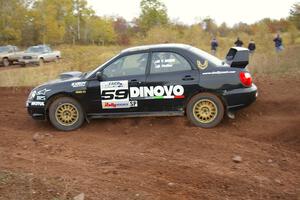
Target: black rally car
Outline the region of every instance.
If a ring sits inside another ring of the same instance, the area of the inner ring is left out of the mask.
[[[252,82],[251,74],[245,69],[248,63],[249,54],[247,49],[235,47],[230,49],[225,62],[201,50],[191,46],[180,44],[163,44],[161,45],[142,46],[126,49],[93,71],[87,73],[71,72],[61,74],[59,78],[37,87],[31,92],[26,103],[29,114],[36,119],[49,119],[52,124],[60,130],[69,131],[80,127],[84,121],[93,118],[133,117],[142,116],[180,116],[186,114],[189,120],[196,126],[207,128],[213,127],[220,123],[226,113],[229,114],[254,102],[257,96],[257,88]]]

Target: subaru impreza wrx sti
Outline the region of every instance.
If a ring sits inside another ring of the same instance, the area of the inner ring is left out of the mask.
[[[190,122],[196,126],[207,128],[215,127],[221,122],[225,114],[232,114],[237,110],[247,106],[254,102],[257,96],[257,87],[252,82],[252,77],[246,68],[249,60],[249,51],[244,48],[234,47],[230,49],[224,62],[217,58],[197,48],[182,44],[163,44],[159,45],[141,46],[126,49],[93,71],[85,73],[73,71],[61,74],[57,80],[51,81],[35,88],[31,92],[26,103],[29,114],[35,119],[48,120],[59,130],[68,131],[81,127],[84,122],[94,118],[136,117],[155,116],[181,116],[186,115]]]

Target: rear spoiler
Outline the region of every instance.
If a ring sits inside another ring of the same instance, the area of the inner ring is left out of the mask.
[[[231,47],[226,57],[225,62],[231,67],[240,68],[244,68],[248,65],[249,61],[249,50],[247,48],[237,47]]]

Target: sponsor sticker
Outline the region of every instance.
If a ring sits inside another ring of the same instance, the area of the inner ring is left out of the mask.
[[[36,97],[38,101],[45,101],[46,97],[44,96],[38,96]]]
[[[113,101],[115,102],[102,102],[102,108],[105,109],[117,109],[124,108],[137,107],[138,104],[137,101],[131,101],[125,102],[127,101],[121,102],[117,101],[119,102]]]
[[[103,109],[109,109],[126,108],[130,108],[129,95],[128,81],[105,81],[100,83],[101,100]]]
[[[86,92],[86,90],[79,90],[74,92],[77,94],[85,94]]]
[[[44,102],[31,102],[31,106],[44,106]]]
[[[138,100],[142,100],[153,99],[157,100],[162,99],[181,99],[185,98],[184,93],[184,88],[182,85],[156,86],[128,87],[128,81],[107,81],[100,83],[101,101],[102,107],[103,109],[126,108],[138,107]]]
[[[119,81],[109,81],[101,82],[101,89],[104,90],[108,89],[121,88],[125,89],[127,88],[128,90],[128,81],[126,80],[123,80]]]
[[[154,61],[154,67],[157,69],[162,68],[166,68],[173,67],[176,61],[175,59],[160,59],[162,60],[158,60]]]
[[[37,92],[37,95],[46,95],[47,92],[52,91],[49,89],[44,88],[46,89],[41,90]]]
[[[130,90],[130,97],[134,99],[134,98],[141,99],[180,99],[184,98],[184,87],[180,85],[171,85],[169,86],[159,86],[139,87],[131,87]]]
[[[75,82],[71,83],[71,85],[73,88],[84,87],[86,86],[86,82],[85,81],[83,82]]]
[[[207,68],[208,66],[208,60],[205,60],[203,64],[202,64],[200,60],[197,60],[197,66],[198,68],[203,70]]]

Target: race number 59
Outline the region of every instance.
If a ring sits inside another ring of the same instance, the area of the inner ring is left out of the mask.
[[[104,100],[116,100],[127,99],[129,94],[128,90],[122,89],[118,89],[120,90],[103,90],[101,94],[101,99]]]

